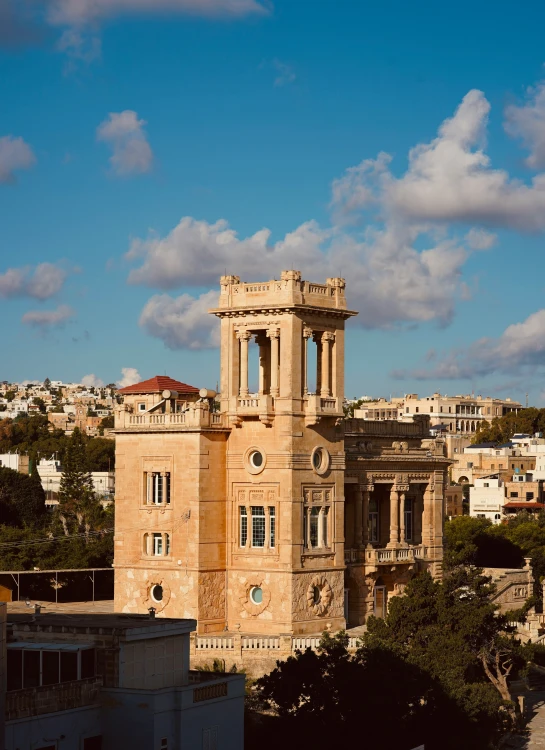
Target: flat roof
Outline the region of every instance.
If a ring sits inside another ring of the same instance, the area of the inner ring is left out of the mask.
[[[25,632],[42,632],[46,630],[51,635],[60,632],[67,632],[97,634],[123,635],[125,640],[139,640],[143,638],[150,638],[189,633],[196,630],[196,620],[183,618],[170,618],[158,617],[152,618],[148,615],[116,613],[108,614],[95,614],[83,613],[79,614],[46,613],[42,611],[38,615],[31,611],[27,613],[8,613],[7,620],[9,625],[13,626],[14,633]]]

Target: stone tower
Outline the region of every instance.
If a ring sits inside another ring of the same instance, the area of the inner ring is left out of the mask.
[[[221,389],[219,412],[212,409],[213,400],[182,383],[164,388],[158,377],[132,387],[116,416],[116,473],[115,606],[118,611],[143,612],[152,605],[163,616],[197,618],[200,633],[223,631],[262,634],[307,634],[344,627],[344,486],[345,458],[343,425],[344,367],[344,323],[355,312],[347,311],[344,279],[330,278],[324,285],[302,281],[299,271],[283,271],[280,280],[243,284],[237,276],[222,276],[219,306],[211,312],[221,320]],[[257,345],[258,358],[251,357]]]
[[[354,313],[347,310],[344,279],[331,277],[325,285],[302,281],[299,271],[283,271],[280,279],[261,283],[241,283],[237,276],[222,276],[219,307],[211,312],[221,318],[221,412],[231,430],[226,447],[227,610],[226,619],[229,630],[262,633],[317,633],[328,624],[333,630],[344,626],[344,479],[345,459],[342,423],[344,390],[344,321]],[[249,346],[254,340],[258,348],[258,373],[249,374]],[[251,382],[257,383],[257,392],[250,393]]]

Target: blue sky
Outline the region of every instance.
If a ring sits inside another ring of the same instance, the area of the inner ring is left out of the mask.
[[[444,392],[511,396],[544,405],[545,325],[543,239],[545,228],[545,78],[542,36],[545,8],[534,1],[515,13],[511,3],[458,3],[455,7],[429,2],[356,3],[352,1],[166,0],[51,0],[23,2],[0,1],[0,308],[3,335],[0,379],[80,379],[91,374],[105,383],[135,377],[132,368],[143,378],[164,372],[198,386],[214,387],[220,366],[214,324],[205,313],[224,267],[250,281],[268,277],[293,264],[314,281],[338,273],[347,277],[349,303],[362,314],[348,328],[346,395]]]

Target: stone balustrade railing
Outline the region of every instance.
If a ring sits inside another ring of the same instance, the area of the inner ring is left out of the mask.
[[[275,651],[287,653],[292,653],[298,650],[304,651],[308,648],[317,651],[322,636],[248,636],[234,634],[227,636],[193,636],[192,641],[195,652],[201,655],[205,652],[242,652]],[[359,638],[349,637],[348,649],[357,649],[359,644]]]
[[[224,419],[223,414],[212,412],[204,408],[191,408],[186,411],[174,413],[155,413],[133,414],[123,411],[118,411],[115,416],[115,429],[156,430],[178,429],[182,427],[191,428],[224,428]]]

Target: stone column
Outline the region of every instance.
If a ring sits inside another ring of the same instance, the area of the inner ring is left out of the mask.
[[[305,397],[308,393],[308,340],[312,337],[313,333],[312,329],[307,326],[303,326],[303,360],[302,364],[303,370],[303,394]]]
[[[414,544],[422,544],[422,524],[423,502],[422,492],[417,490],[413,504],[413,540]]]
[[[406,496],[404,492],[400,492],[399,495],[399,540],[401,545],[404,545],[406,543],[405,532],[405,500]]]
[[[266,366],[267,362],[266,339],[263,338],[261,334],[255,337],[259,348],[259,382],[258,391],[260,396],[265,395],[266,385]]]
[[[321,386],[320,395],[323,397],[329,397],[331,394],[330,371],[331,353],[331,345],[335,335],[331,332],[325,331],[322,335],[322,349],[321,378]]]
[[[396,548],[398,545],[399,521],[398,523],[399,515],[399,493],[393,484],[390,493],[390,540],[387,546],[390,548]]]
[[[251,336],[250,332],[246,330],[241,330],[237,332],[237,337],[240,342],[240,386],[239,395],[242,397],[248,396],[249,391],[248,388],[248,346]]]
[[[434,490],[433,483],[433,475],[429,481],[423,494],[422,526],[422,544],[429,546],[432,544],[432,522],[433,516],[432,512],[433,508],[433,494]]]
[[[271,396],[279,396],[279,342],[280,332],[278,328],[272,328],[267,331],[267,335],[271,341],[271,359],[270,388]]]
[[[167,475],[165,472],[161,472],[162,492],[162,504],[166,504],[167,502]]]
[[[318,548],[322,548],[324,545],[324,536],[323,532],[324,516],[324,510],[323,506],[319,509],[318,522],[318,535],[317,544]]]
[[[311,532],[310,525],[311,507],[307,506],[304,510],[306,517],[306,531],[305,546],[307,549],[311,549]]]

